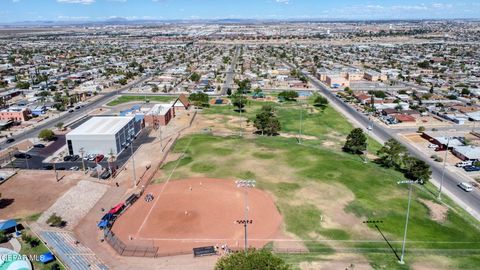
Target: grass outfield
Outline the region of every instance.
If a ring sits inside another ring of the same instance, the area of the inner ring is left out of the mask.
[[[151,102],[169,102],[174,100],[178,97],[168,96],[144,96],[138,95],[140,96],[121,96],[112,101],[108,103],[107,102],[107,106],[116,106],[121,104],[130,102],[135,101],[140,101],[145,102],[145,100],[149,100]]]
[[[337,148],[343,147],[343,142],[347,135],[353,128],[352,124],[345,119],[341,114],[329,106],[323,112],[312,105],[314,97],[308,99],[308,108],[306,103],[302,106],[296,102],[286,102],[282,103],[255,101],[250,99],[241,117],[246,117],[253,123],[256,115],[263,105],[269,104],[276,108],[283,132],[298,134],[300,129],[300,118],[302,118],[302,134],[316,137],[320,140],[314,141],[304,140],[304,143],[309,145],[318,146],[327,139],[337,144]],[[240,116],[240,113],[235,111],[234,105],[218,106],[213,105],[203,110],[205,115]],[[376,154],[377,150],[381,148],[381,144],[369,137],[368,140],[368,152]]]
[[[330,196],[317,185],[333,185],[346,189],[354,195],[353,200],[348,203],[344,210],[355,215],[359,224],[365,219],[382,220],[381,229],[390,241],[398,241],[402,240],[407,199],[407,188],[396,184],[398,180],[403,178],[401,174],[393,170],[385,169],[372,162],[366,164],[358,157],[329,149],[304,145],[298,145],[294,139],[275,137],[258,137],[254,139],[248,139],[236,137],[219,137],[204,134],[187,136],[179,140],[172,151],[181,153],[187,149],[186,154],[180,161],[175,161],[165,164],[162,168],[167,176],[176,167],[171,179],[198,176],[225,178],[255,178],[258,182],[258,186],[273,193],[277,199],[276,203],[285,219],[286,229],[306,241],[306,247],[321,254],[333,252],[319,239],[347,240],[382,239],[376,230],[370,225],[371,236],[366,236],[346,226],[327,228],[322,226],[322,213],[328,210],[316,196],[305,198],[298,194],[305,194],[305,187],[315,193]],[[433,221],[430,217],[428,208],[417,199],[421,198],[432,200],[432,194],[426,189],[416,188],[412,205],[408,239],[416,241],[408,243],[408,248],[429,249],[455,249],[468,255],[469,250],[480,249],[480,232],[475,226],[474,221],[465,217],[465,213],[461,209],[449,210],[447,218],[444,222]],[[404,267],[396,264],[393,252],[384,254],[366,254],[367,258],[378,268],[393,269],[408,269],[408,265]],[[480,256],[460,257],[450,257],[452,267],[480,264]],[[385,241],[377,243],[348,243],[348,248],[387,248]],[[419,258],[409,252],[406,256],[407,264]],[[302,260],[302,255],[289,255],[285,257],[293,261]],[[397,250],[401,250],[401,244],[397,242],[392,244]],[[458,269],[476,269],[462,266]]]

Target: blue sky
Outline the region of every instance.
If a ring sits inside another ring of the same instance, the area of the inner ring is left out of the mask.
[[[435,0],[402,0],[365,1],[343,0],[187,0],[0,0],[0,22],[33,21],[39,20],[72,21],[92,21],[103,20],[114,17],[122,17],[130,19],[198,19],[239,18],[268,19],[411,19],[434,18],[480,18],[480,0],[459,0],[455,1]]]

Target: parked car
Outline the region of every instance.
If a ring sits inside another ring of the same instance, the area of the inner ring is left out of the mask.
[[[471,161],[462,161],[458,163],[457,162],[456,167],[462,167],[469,166],[473,165],[473,162]]]
[[[435,149],[439,147],[437,144],[430,144],[429,143],[428,148]]]
[[[66,170],[66,168],[64,167],[60,167],[56,168],[56,170]]]
[[[462,189],[467,192],[469,192],[473,191],[473,187],[470,183],[464,182],[463,182],[458,185],[461,189]]]
[[[76,161],[81,157],[78,155],[73,155],[71,159],[71,161]]]
[[[16,158],[23,159],[30,159],[31,157],[31,155],[24,153],[18,153],[14,154],[15,159]]]
[[[95,162],[97,163],[101,162],[104,158],[104,155],[100,154],[95,157]]]
[[[10,138],[6,140],[6,143],[11,143],[15,141],[15,139],[14,138]]]
[[[111,175],[109,171],[107,170],[105,170],[100,176],[101,179],[108,179],[110,176]]]
[[[51,165],[44,165],[43,168],[45,170],[53,170],[54,167]]]
[[[68,155],[64,157],[63,160],[64,161],[70,161],[72,158],[72,156]]]
[[[35,148],[45,148],[45,145],[43,144],[36,144],[32,146]]]
[[[480,171],[480,167],[476,166],[471,165],[463,167],[464,170],[468,172]]]
[[[72,109],[71,109],[67,112],[72,113],[75,111]]]
[[[90,154],[89,156],[88,154],[88,159],[86,160],[93,161],[94,161],[96,157],[96,155],[94,154]]]
[[[71,171],[78,171],[79,169],[79,167],[78,166],[74,166],[69,169]]]

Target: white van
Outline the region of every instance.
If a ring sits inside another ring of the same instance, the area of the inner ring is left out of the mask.
[[[460,167],[461,168],[466,166],[470,166],[474,164],[473,163],[472,161],[462,161],[458,163],[457,162],[456,167]]]
[[[469,192],[473,191],[473,187],[470,183],[464,182],[463,182],[459,184],[459,187],[463,189],[464,191]]]

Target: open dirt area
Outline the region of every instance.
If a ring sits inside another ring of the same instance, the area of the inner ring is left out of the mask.
[[[233,249],[241,249],[244,245],[244,226],[236,221],[244,220],[244,190],[236,187],[234,181],[205,178],[195,178],[147,186],[145,194],[153,194],[154,200],[146,203],[145,195],[141,198],[116,221],[112,230],[124,243],[143,246],[154,245],[159,247],[159,253],[168,253],[191,252],[192,248],[209,245],[226,244]],[[248,202],[249,206],[248,219],[254,222],[248,225],[249,245],[258,248],[264,246],[277,234],[282,220],[272,198],[266,193],[258,189],[250,188],[248,192]]]
[[[0,185],[0,192],[2,196],[0,200],[0,219],[13,218],[19,218],[42,212],[49,208],[54,202],[81,179],[85,177],[83,173],[79,172],[61,172],[65,175],[60,182],[56,182],[54,172],[50,171],[21,170],[15,175],[4,183]]]
[[[441,222],[445,221],[447,218],[448,207],[444,205],[438,204],[431,201],[420,199],[418,200],[423,204],[429,209],[429,213],[432,220],[436,221]]]

